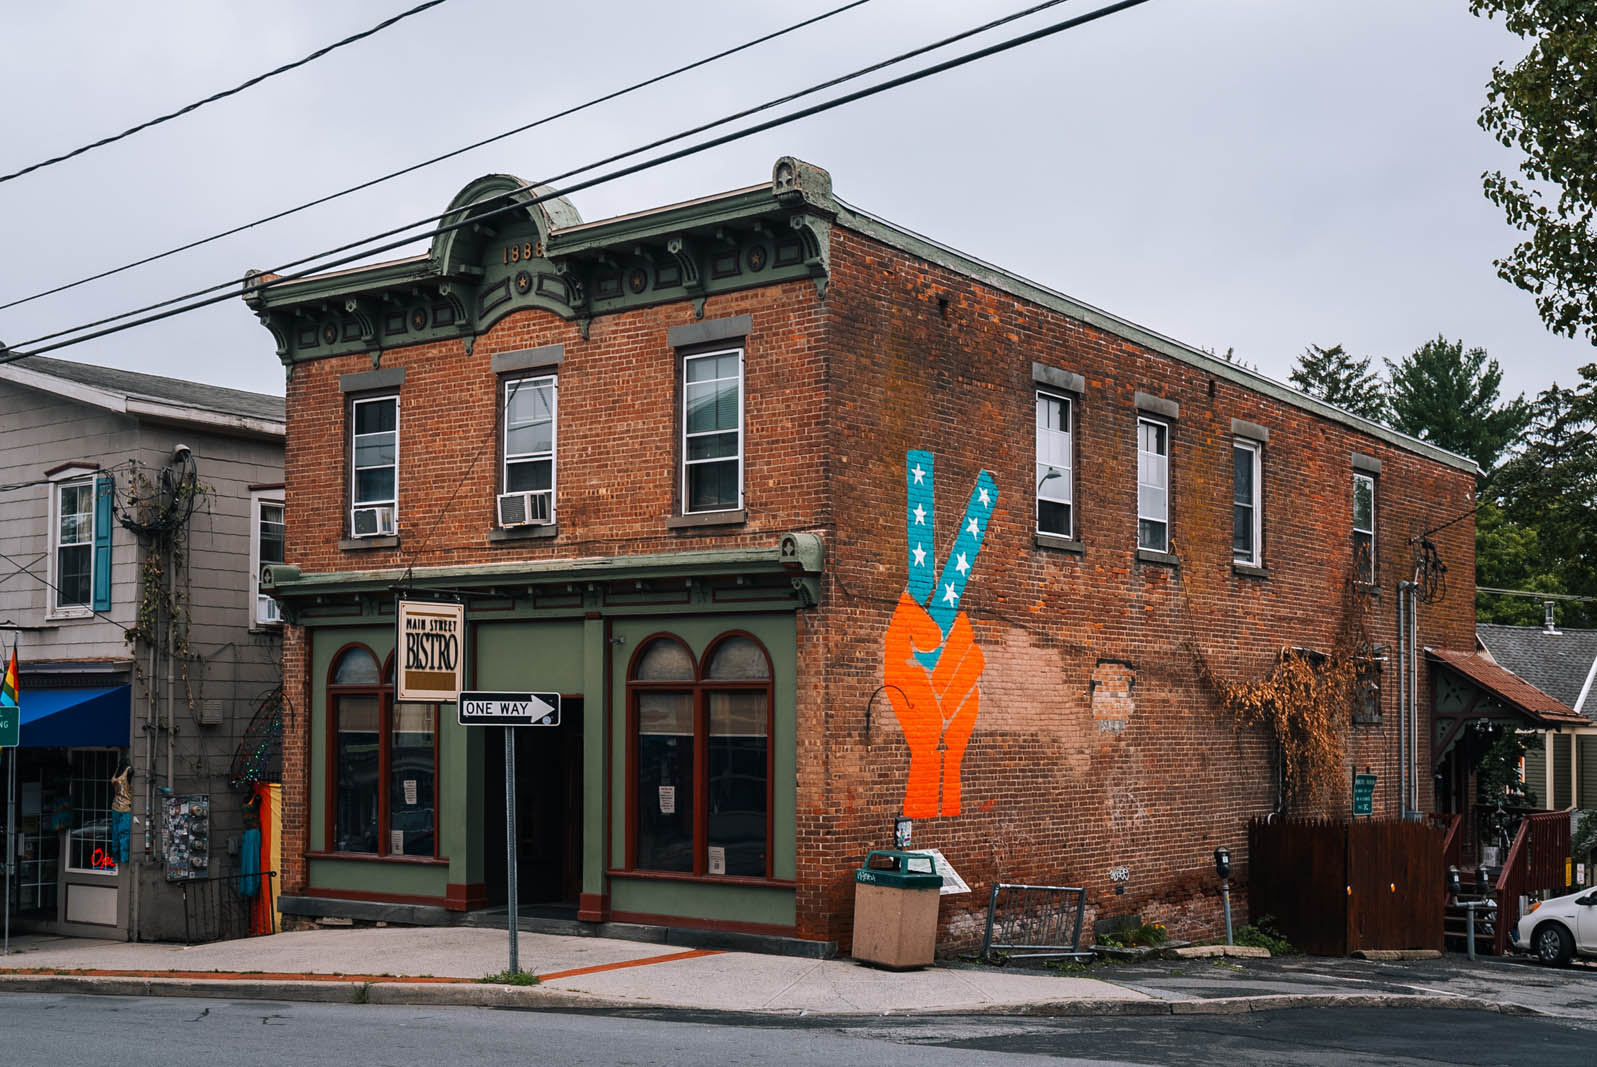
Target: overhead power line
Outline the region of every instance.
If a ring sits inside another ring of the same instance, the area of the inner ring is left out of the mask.
[[[1576,602],[1597,603],[1597,596],[1589,596],[1520,590],[1481,586],[1475,586],[1475,592],[1494,595],[1520,597],[1529,599]]]
[[[1039,4],[1002,17],[838,77],[627,150],[518,188],[515,192],[532,190],[537,185],[548,185],[652,149],[677,141],[859,78],[1058,5],[1068,0],[1046,0]],[[273,284],[281,284],[445,232],[450,228],[415,234],[380,247],[366,249],[307,270],[288,274],[295,267],[346,252],[443,219],[447,213],[434,215],[283,264],[264,273],[277,276]],[[232,278],[214,285],[21,342],[20,347],[34,346],[32,355],[54,350],[64,345],[42,346],[42,342],[92,329],[225,290],[225,296],[191,305],[194,309],[232,298],[239,279]],[[105,335],[112,330],[73,339],[72,343]],[[579,186],[568,186],[562,191],[571,192],[597,183],[592,182]],[[0,346],[0,363],[10,361]],[[163,315],[140,321],[158,321]],[[760,131],[755,128],[737,136]]]
[[[555,198],[626,177],[758,134],[1068,31],[1143,4],[1150,0],[1121,0],[1094,10],[844,95],[677,150],[545,193],[476,214],[467,219],[375,246],[287,275],[278,272],[319,257],[307,257],[267,273],[275,277],[254,276],[249,285],[254,292],[274,288],[374,255],[469,226]],[[242,291],[230,291],[90,332],[25,351],[10,350],[0,356],[2,364],[70,346],[236,298]],[[783,102],[775,101],[570,171],[566,175],[581,173]],[[224,288],[232,290],[241,283],[234,280],[154,305],[48,335],[55,338]],[[327,256],[443,218],[435,215],[327,252]],[[941,42],[827,83],[833,85],[947,43]],[[530,191],[566,177],[562,175],[505,191],[501,196]],[[811,89],[782,99],[789,100],[816,91]],[[981,32],[984,26],[963,34]]]
[[[651,86],[823,21],[870,2],[866,0],[853,0],[843,5],[673,69],[516,127],[346,188],[143,258],[1,304],[0,311],[59,293],[163,259],[330,202],[572,115]]]
[[[368,29],[340,40],[317,50],[302,58],[249,79],[235,87],[211,95],[173,111],[54,157],[29,165],[11,173],[0,176],[0,183],[7,182],[43,168],[66,161],[100,147],[117,142],[141,131],[185,115],[206,105],[237,94],[271,78],[303,66],[340,48],[367,38],[405,19],[442,4],[446,0],[428,0],[423,3],[389,18]]]

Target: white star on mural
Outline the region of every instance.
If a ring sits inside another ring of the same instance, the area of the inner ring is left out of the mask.
[[[913,551],[914,562],[917,567],[924,565],[925,551],[921,545],[917,543]]]
[[[989,490],[985,487],[980,487],[978,493],[978,497],[981,504],[985,506],[990,505],[990,495]]]
[[[981,535],[977,518],[973,517],[968,520],[966,529],[975,539],[979,540]]]
[[[945,593],[943,599],[950,604],[956,604],[959,598],[952,584],[945,584]]]
[[[915,521],[917,525],[924,524],[925,510],[918,502],[912,514],[915,516]]]
[[[970,569],[970,565],[967,561],[966,553],[961,553],[957,555],[956,569],[961,575],[965,575]]]
[[[918,463],[913,470],[914,484],[922,484],[923,482],[925,473],[922,467]]]

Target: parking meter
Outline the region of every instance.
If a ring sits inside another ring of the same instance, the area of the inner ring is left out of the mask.
[[[1231,909],[1229,895],[1229,878],[1231,871],[1229,850],[1222,846],[1215,849],[1213,855],[1216,872],[1222,883],[1222,896],[1224,905],[1226,928],[1226,945],[1233,945],[1233,935]]]

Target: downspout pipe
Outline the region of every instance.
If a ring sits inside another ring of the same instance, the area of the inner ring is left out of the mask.
[[[1399,678],[1398,692],[1399,700],[1398,715],[1400,819],[1406,821],[1408,809],[1407,758],[1407,728],[1408,694],[1407,690],[1408,634],[1406,623],[1407,599],[1411,583],[1399,582],[1397,604],[1398,658]]]
[[[1417,582],[1411,582],[1409,592],[1410,601],[1407,616],[1410,632],[1408,645],[1410,678],[1409,701],[1409,750],[1411,762],[1410,773],[1411,802],[1410,809],[1411,817],[1417,820],[1421,812],[1419,797],[1419,718],[1418,707],[1420,666],[1421,662],[1417,620],[1418,599],[1417,595],[1418,587]]]

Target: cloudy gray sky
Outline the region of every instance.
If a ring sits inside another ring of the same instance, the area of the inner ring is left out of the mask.
[[[791,153],[830,169],[838,195],[862,208],[1183,341],[1237,355],[1279,379],[1308,342],[1394,359],[1439,333],[1485,347],[1505,366],[1507,389],[1533,393],[1597,357],[1590,343],[1548,335],[1527,296],[1496,277],[1491,263],[1515,238],[1480,190],[1480,172],[1515,162],[1474,125],[1492,63],[1519,57],[1524,43],[1451,0],[1156,0],[1073,32],[572,197],[589,221],[766,180],[775,157]],[[831,8],[843,0],[558,5],[502,0],[455,0],[244,93],[90,154],[0,185],[0,304],[314,198],[493,134]],[[711,67],[293,217],[92,285],[0,312],[0,340],[11,344],[283,262],[441,211],[460,186],[488,171],[537,180],[1027,6],[1023,0],[873,0],[863,7]],[[65,0],[47,5],[7,4],[0,22],[7,60],[0,72],[0,172],[9,172],[229,87],[410,7],[413,0],[277,0],[272,5],[165,0],[132,4]],[[268,335],[237,302],[55,352],[67,358],[280,394],[283,378]],[[983,39],[983,43],[1091,9],[1076,0]]]

